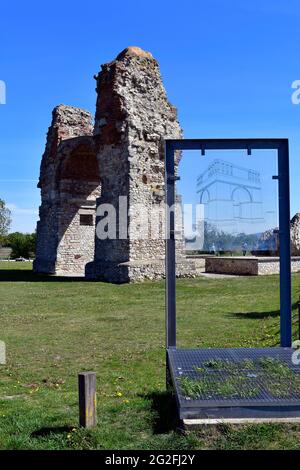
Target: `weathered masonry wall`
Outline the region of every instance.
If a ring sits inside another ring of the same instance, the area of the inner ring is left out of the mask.
[[[39,186],[41,190],[42,201],[37,231],[37,255],[34,264],[34,271],[59,274],[85,274],[88,278],[101,279],[111,282],[124,282],[165,277],[164,259],[165,253],[164,229],[165,223],[164,198],[164,138],[181,138],[182,133],[177,117],[176,108],[169,103],[161,78],[158,64],[151,54],[135,47],[129,47],[119,54],[115,60],[103,65],[97,77],[97,102],[94,128],[91,114],[81,109],[60,105],[54,109],[52,123],[48,131],[46,147],[42,160]],[[99,220],[95,218],[96,202],[98,209],[109,203],[116,210],[117,226],[114,239],[95,236],[95,226]],[[182,218],[180,208],[180,197],[178,194],[176,215],[177,251],[177,276],[194,276],[196,271],[195,263],[187,260],[184,255]],[[125,220],[121,221],[119,216],[120,198],[125,205]],[[180,154],[176,154],[176,162],[180,161]]]
[[[64,142],[63,146],[67,156],[63,161],[60,168],[59,179],[59,194],[60,202],[59,206],[58,245],[57,249],[56,274],[73,273],[83,274],[87,263],[91,261],[94,257],[95,235],[95,221],[96,199],[100,194],[100,183],[98,167],[93,142],[90,138],[81,137],[77,139],[73,139],[69,142]]]
[[[164,213],[145,221],[151,210],[164,201],[164,157],[163,138],[180,138],[182,134],[177,118],[176,109],[168,101],[161,79],[158,64],[151,54],[138,48],[127,48],[113,62],[103,65],[101,71],[97,76],[97,100],[94,132],[102,189],[98,204],[112,203],[117,210],[118,217],[119,197],[123,196],[128,204],[129,213],[127,218],[128,238],[120,239],[121,231],[118,219],[116,240],[106,240],[96,239],[95,260],[87,269],[87,276],[115,282],[123,282],[145,278],[155,278],[164,276],[164,258],[165,244],[162,235],[164,231]],[[160,226],[160,236],[153,238],[152,233]],[[178,244],[178,251],[183,242],[182,230]],[[143,229],[145,235],[141,238],[136,235]],[[177,216],[178,232],[180,232],[180,220]],[[186,264],[185,271],[190,268]]]
[[[96,198],[100,195],[100,179],[92,135],[92,116],[86,111],[76,108],[60,105],[54,109],[52,123],[48,131],[46,147],[42,160],[39,186],[41,190],[42,203],[40,207],[40,219],[37,226],[37,252],[33,270],[40,272],[62,274],[83,274],[87,263],[94,258],[94,243]]]
[[[300,254],[300,213],[298,213],[292,218],[291,223],[291,250],[293,255],[295,256],[299,256]]]

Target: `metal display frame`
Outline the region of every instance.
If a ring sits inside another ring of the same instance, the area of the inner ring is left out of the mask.
[[[252,150],[277,150],[278,160],[278,174],[272,177],[278,181],[279,209],[279,232],[280,254],[280,343],[282,347],[291,347],[292,341],[292,321],[291,282],[291,253],[290,230],[290,201],[289,178],[289,144],[288,139],[264,139],[247,138],[245,139],[187,139],[177,140],[169,139],[165,140],[165,175],[166,203],[169,208],[175,204],[175,186],[177,178],[175,171],[175,152],[186,150],[200,150],[203,156],[206,150],[245,150],[249,156]],[[175,223],[174,212],[172,211],[166,221],[166,348],[176,348],[176,261],[175,238]]]
[[[289,165],[289,143],[287,138],[241,138],[236,139],[165,139],[165,176],[166,216],[166,367],[167,387],[171,386],[175,393],[179,419],[210,423],[216,420],[227,420],[231,422],[239,422],[253,420],[296,420],[300,423],[300,393],[286,399],[282,398],[275,399],[264,392],[264,386],[262,382],[260,396],[256,399],[228,399],[220,397],[216,399],[206,398],[192,399],[183,396],[181,385],[182,373],[192,377],[195,365],[201,363],[205,358],[216,359],[224,356],[229,361],[238,362],[244,357],[262,357],[267,356],[285,362],[291,370],[300,373],[300,366],[294,366],[291,359],[293,353],[292,344],[292,319],[290,213]],[[175,151],[199,150],[204,157],[207,150],[245,150],[247,155],[251,155],[252,150],[277,150],[278,168],[278,175],[273,175],[273,179],[278,181],[279,217],[280,268],[280,347],[268,348],[176,349],[176,263],[175,218],[174,211],[169,210],[175,203],[176,195],[175,186],[178,179],[175,169]]]

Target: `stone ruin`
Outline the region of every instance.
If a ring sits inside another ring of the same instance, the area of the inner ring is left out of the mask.
[[[155,239],[147,237],[142,239],[135,236],[135,231],[139,229],[140,214],[131,211],[132,207],[140,203],[149,208],[159,205],[164,198],[164,138],[181,138],[182,131],[178,122],[176,108],[169,103],[161,78],[158,64],[151,54],[136,47],[129,47],[119,54],[114,61],[104,64],[99,74],[95,76],[97,96],[95,123],[90,113],[82,109],[61,105],[54,107],[51,126],[48,131],[46,147],[42,159],[39,183],[41,194],[40,219],[37,225],[37,251],[33,271],[60,275],[83,274],[92,279],[99,279],[117,283],[165,277],[164,261],[165,242],[162,237]],[[99,239],[95,234],[97,222],[96,217],[96,208],[103,204],[113,204],[118,214],[120,195],[128,205],[126,214],[130,235],[123,236],[121,222],[117,220],[116,238]],[[195,263],[185,258],[181,218],[177,215],[177,250],[178,254],[177,271],[178,276],[193,276],[197,273]],[[164,226],[164,214],[154,224]],[[181,156],[177,155],[177,165]]]
[[[278,227],[274,229],[270,229],[262,233],[258,241],[258,245],[260,249],[265,250],[272,256],[279,256],[280,252],[279,244],[279,240]],[[297,257],[300,256],[300,213],[296,213],[293,217],[290,222],[290,227],[291,249],[291,256]]]
[[[34,272],[62,275],[84,275],[89,278],[119,283],[147,279],[159,279],[165,276],[164,256],[165,252],[165,242],[163,236],[157,238],[149,236],[153,229],[160,227],[160,234],[164,233],[165,214],[159,210],[149,226],[141,227],[141,214],[132,209],[142,203],[146,213],[153,207],[159,207],[164,198],[164,138],[182,138],[182,131],[178,122],[176,108],[169,103],[161,78],[158,64],[151,54],[136,47],[129,47],[120,53],[115,60],[103,65],[99,74],[95,76],[97,96],[95,120],[89,112],[75,107],[60,105],[54,108],[41,165],[39,184],[41,191],[40,219],[37,224],[37,247]],[[175,218],[176,222],[177,264],[177,276],[195,276],[204,270],[204,260],[185,257],[182,217],[178,212]],[[96,210],[106,204],[112,204],[116,209],[116,232],[114,237],[101,239],[96,234],[97,223]],[[291,221],[292,255],[300,255],[300,216],[298,213]],[[276,236],[272,230],[262,235],[261,243],[277,246]],[[125,225],[129,227],[125,234],[119,215],[121,198],[125,203]],[[136,232],[146,227],[147,234],[143,237],[137,237]],[[176,165],[180,160],[180,155],[176,155]],[[273,254],[278,254],[276,247]]]
[[[300,256],[300,213],[296,213],[294,217],[292,218],[291,223],[291,246],[292,256]]]

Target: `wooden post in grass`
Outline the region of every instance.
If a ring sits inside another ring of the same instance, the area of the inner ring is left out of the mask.
[[[96,426],[97,422],[96,403],[96,374],[93,372],[83,372],[78,374],[79,403],[79,422],[80,426],[87,428],[91,428]]]

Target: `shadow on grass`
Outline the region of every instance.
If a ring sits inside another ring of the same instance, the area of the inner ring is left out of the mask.
[[[229,316],[241,319],[261,319],[270,317],[275,318],[280,316],[280,310],[273,310],[275,311],[256,312],[258,311],[250,312],[234,312],[229,314]]]
[[[272,318],[276,318],[280,316],[280,309],[276,310],[265,311],[259,312],[260,311],[245,312],[234,312],[227,314],[231,317],[233,317],[243,319],[262,319],[270,317]],[[296,302],[292,304],[292,310],[296,310],[298,307],[298,302]]]
[[[162,434],[167,433],[175,429],[177,425],[178,421],[178,417],[176,403],[174,395],[168,391],[163,392],[153,392],[142,397],[147,399],[151,401],[151,408],[154,413],[152,414],[154,415],[152,425],[154,434]]]
[[[55,276],[51,275],[34,273],[32,270],[20,269],[21,270],[15,269],[0,270],[0,282],[81,282],[85,281],[85,278],[80,276],[76,277]]]
[[[52,434],[60,434],[69,433],[72,431],[73,427],[69,426],[58,426],[54,427],[45,427],[37,430],[31,433],[31,437],[46,437]]]

